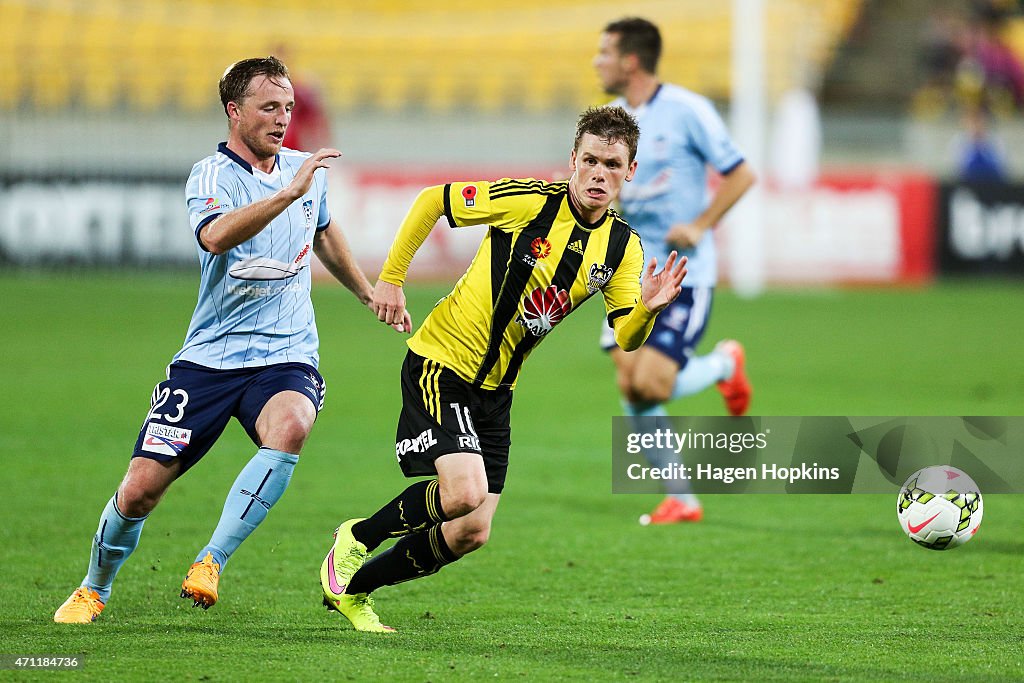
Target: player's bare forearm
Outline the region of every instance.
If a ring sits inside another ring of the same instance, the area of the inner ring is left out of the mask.
[[[330,273],[376,315],[377,311],[373,299],[374,290],[356,260],[341,229],[332,221],[327,228],[317,233],[313,246],[314,252]],[[388,324],[397,331],[407,333],[411,331],[412,323],[410,315],[404,310],[404,298],[402,309],[392,317],[396,322]],[[382,321],[386,319],[378,316]]]
[[[201,230],[199,237],[206,249],[215,254],[221,254],[247,241],[263,230],[271,221],[279,215],[293,202],[306,194],[312,184],[315,172],[322,168],[329,168],[329,160],[342,156],[341,152],[335,149],[324,148],[319,150],[304,161],[288,186],[271,196],[243,207],[234,210],[215,219]]]
[[[344,234],[332,219],[327,228],[318,232],[314,240],[313,250],[316,255],[333,277],[354,294],[361,303],[369,305],[372,297],[372,288],[367,278],[355,260]]]
[[[284,211],[293,201],[282,191],[270,197],[233,210],[216,218],[201,229],[199,237],[206,249],[214,254],[222,254],[252,238],[264,229],[270,222]]]
[[[723,176],[722,180],[711,202],[708,207],[694,223],[706,227],[714,227],[756,181],[756,174],[748,162],[744,161],[727,175]]]
[[[672,226],[666,235],[666,242],[680,249],[689,249],[695,247],[701,240],[706,232],[715,226],[756,181],[756,175],[747,162],[743,162],[726,176],[725,176],[706,210],[690,223],[680,223]]]

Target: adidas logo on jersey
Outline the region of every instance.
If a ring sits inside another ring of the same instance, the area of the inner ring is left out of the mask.
[[[569,250],[582,255],[584,254],[584,250],[582,240],[577,240],[567,245]]]

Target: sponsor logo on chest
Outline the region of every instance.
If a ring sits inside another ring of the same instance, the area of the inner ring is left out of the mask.
[[[541,261],[549,257],[552,250],[552,245],[550,241],[543,237],[536,237],[530,244],[529,251],[521,256],[522,262],[531,267],[535,267],[544,270],[544,267]]]
[[[546,288],[538,288],[532,291],[523,301],[523,312],[516,318],[516,322],[523,326],[534,336],[541,337],[549,333],[555,325],[572,311],[572,303],[568,292],[559,288],[555,285],[551,285]]]

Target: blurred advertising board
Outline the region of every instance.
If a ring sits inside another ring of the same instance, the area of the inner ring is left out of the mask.
[[[935,274],[934,240],[936,191],[934,180],[919,173],[847,173],[826,175],[812,187],[799,192],[783,192],[769,188],[764,194],[764,260],[768,283],[807,285],[865,283],[916,283],[929,281]],[[345,225],[350,235],[364,235],[364,240],[353,236],[353,246],[368,272],[374,272],[383,262],[392,236],[418,192],[425,186],[453,180],[496,179],[496,174],[463,169],[440,173],[411,173],[392,169],[337,176],[333,189],[348,213]],[[483,234],[479,228],[434,231],[417,257],[411,275],[431,279],[459,276],[472,257]],[[728,218],[717,234],[723,279],[729,280]],[[554,173],[533,171],[521,175],[550,179]]]
[[[769,284],[821,285],[859,283],[899,283],[928,281],[935,274],[937,188],[931,178],[911,173],[831,173],[806,190],[783,192],[766,185],[763,204],[765,273]],[[188,227],[183,193],[185,178],[76,180],[0,177],[0,263],[23,265],[188,265],[197,259],[195,239]],[[329,198],[332,215],[345,231],[355,255],[370,277],[374,277],[409,206],[423,187],[452,180],[496,179],[505,176],[551,178],[555,169],[503,169],[498,173],[478,168],[407,169],[400,167],[369,169],[343,167],[331,171]],[[452,280],[459,276],[472,258],[485,231],[482,227],[455,230],[435,229],[419,253],[410,275],[413,279]],[[718,232],[723,279],[728,281],[729,221]]]
[[[929,176],[904,172],[848,172],[825,174],[811,187],[797,191],[782,191],[769,186],[764,194],[764,269],[769,284],[855,284],[916,283],[929,281],[935,274],[934,248],[935,183]],[[720,259],[727,279],[729,271],[729,217],[718,233]]]
[[[939,261],[943,274],[987,274],[1024,276],[1024,185],[1000,184],[943,184],[940,189],[937,228],[939,244]]]

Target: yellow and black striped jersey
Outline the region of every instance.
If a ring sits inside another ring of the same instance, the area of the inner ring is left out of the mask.
[[[490,227],[469,268],[449,294],[439,302],[407,344],[415,353],[446,365],[468,381],[487,389],[514,385],[523,361],[552,328],[598,291],[602,292],[609,321],[632,311],[640,296],[644,256],[639,236],[611,209],[593,225],[584,221],[568,198],[566,181],[554,183],[532,179],[503,179],[496,181],[459,182],[444,185],[444,214],[452,228],[485,224]]]

